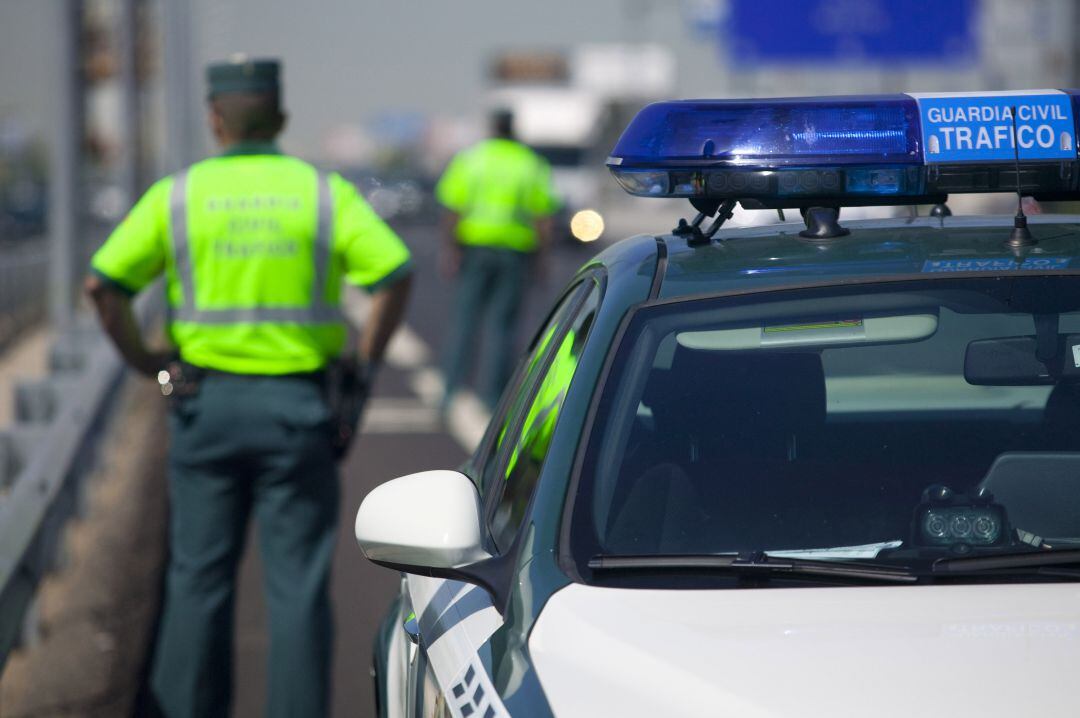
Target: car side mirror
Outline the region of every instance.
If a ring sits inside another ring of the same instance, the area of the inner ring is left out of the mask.
[[[412,474],[389,481],[377,487],[366,496],[357,513],[354,530],[362,552],[373,563],[402,572],[462,581],[479,586],[489,593],[496,608],[502,614],[506,606],[514,561],[513,552],[493,556],[484,549],[484,527],[481,498],[470,478],[456,471],[436,470]]]
[[[447,570],[470,565],[491,557],[483,548],[481,499],[476,488],[469,478],[457,471],[437,470],[412,474],[389,481],[375,488],[364,499],[356,515],[355,534],[364,556],[373,562],[406,572],[431,575],[432,569]]]

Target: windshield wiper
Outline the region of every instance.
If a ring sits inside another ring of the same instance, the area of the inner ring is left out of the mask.
[[[762,551],[736,554],[642,555],[598,555],[589,560],[588,567],[594,571],[601,572],[620,571],[625,572],[657,570],[712,571],[730,572],[739,575],[759,575],[765,577],[780,574],[803,576],[820,576],[829,578],[912,583],[917,582],[917,577],[905,569],[888,568],[848,562],[771,557]]]
[[[1070,564],[1080,564],[1080,549],[1051,549],[992,555],[956,557],[939,559],[932,564],[933,573],[966,573],[1022,568],[1048,569],[1046,573],[1055,572],[1048,567]],[[1069,570],[1058,571],[1062,574],[1080,576],[1080,573]]]

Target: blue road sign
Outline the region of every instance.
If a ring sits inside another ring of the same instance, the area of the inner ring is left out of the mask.
[[[911,93],[919,107],[925,161],[929,163],[1007,161],[1014,160],[1012,116],[1012,108],[1016,107],[1016,142],[1021,160],[1073,160],[1077,158],[1071,97],[1055,89],[1025,92],[925,94]]]
[[[718,40],[722,49],[736,65],[816,63],[828,64],[866,62],[878,64],[969,64],[977,61],[976,22],[978,0],[730,0],[727,22],[722,23]]]

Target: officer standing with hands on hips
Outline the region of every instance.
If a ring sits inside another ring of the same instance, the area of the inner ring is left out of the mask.
[[[284,125],[277,61],[240,59],[208,67],[210,127],[224,152],[154,183],[93,258],[87,290],[112,341],[133,369],[158,378],[171,403],[168,472],[170,499],[170,553],[165,600],[151,677],[151,693],[166,717],[227,715],[230,706],[234,588],[249,516],[257,522],[264,574],[270,641],[268,713],[273,716],[327,716],[332,627],[328,585],[338,517],[339,490],[336,463],[355,425],[363,392],[404,312],[410,281],[410,252],[346,180],[279,152],[274,142]],[[148,350],[133,317],[130,298],[162,274],[166,275],[170,336],[179,354]],[[347,334],[339,308],[343,280],[371,292],[372,300],[356,357],[342,364]],[[350,382],[329,382],[328,376],[353,377]],[[346,416],[335,416],[332,406],[345,407]]]
[[[441,410],[445,415],[468,370],[479,323],[487,312],[490,329],[484,343],[487,350],[486,374],[481,382],[481,398],[493,409],[513,369],[515,331],[530,273],[541,275],[551,232],[550,216],[558,207],[547,161],[515,138],[513,113],[499,108],[491,114],[491,137],[463,150],[453,158],[436,186],[436,198],[448,210],[444,216],[442,265],[445,276],[459,275],[453,324],[444,359],[445,392]]]

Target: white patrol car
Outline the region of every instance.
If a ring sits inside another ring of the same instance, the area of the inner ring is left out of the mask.
[[[380,716],[406,717],[736,716],[740,718],[949,716],[1071,718],[1080,715],[1080,257],[1080,216],[953,217],[945,204],[948,193],[1011,192],[1044,200],[1079,199],[1076,93],[1045,90],[981,95],[912,95],[660,103],[645,108],[627,129],[607,163],[623,187],[637,195],[690,198],[698,214],[666,236],[634,236],[584,265],[537,334],[476,452],[463,467],[396,478],[371,491],[356,516],[356,537],[369,560],[403,573],[402,588],[374,648]],[[736,201],[749,208],[802,210],[803,223],[721,231]],[[910,204],[908,218],[843,223],[840,207]]]

